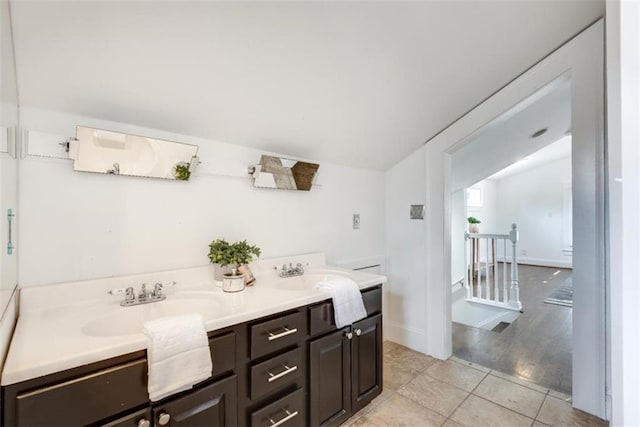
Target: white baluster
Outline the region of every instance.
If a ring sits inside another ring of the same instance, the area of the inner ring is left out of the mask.
[[[509,238],[512,243],[512,255],[511,278],[511,284],[509,296],[509,305],[521,309],[522,307],[519,297],[518,271],[517,262],[517,256],[516,254],[517,250],[516,246],[518,239],[518,233],[516,224],[512,224],[512,228],[509,234]]]
[[[486,248],[485,255],[485,299],[490,300],[491,298],[491,289],[489,277],[489,238],[486,238],[485,243],[485,250]]]
[[[507,252],[506,239],[503,239],[503,291],[502,298],[501,302],[505,303],[508,301],[507,276]]]
[[[465,280],[464,286],[465,285],[467,295],[467,299],[471,299],[471,293],[470,280],[472,277],[470,274],[471,270],[470,261],[469,263],[470,242],[468,233],[465,233],[465,252],[464,250],[465,256],[465,265],[466,269]]]
[[[494,297],[494,302],[499,302],[498,271],[497,253],[496,240],[495,238],[492,238],[492,246],[491,244],[492,250],[493,272]]]

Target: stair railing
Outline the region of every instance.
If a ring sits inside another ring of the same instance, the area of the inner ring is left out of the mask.
[[[465,233],[465,258],[466,272],[464,285],[467,292],[467,299],[474,302],[516,310],[523,310],[519,295],[517,252],[518,232],[516,224],[512,224],[510,232],[506,234],[495,234]],[[510,281],[507,277],[507,270],[510,270]],[[500,266],[503,271],[500,275]]]

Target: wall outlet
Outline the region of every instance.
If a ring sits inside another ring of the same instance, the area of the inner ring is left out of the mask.
[[[353,214],[353,229],[360,229],[360,215],[358,214]]]

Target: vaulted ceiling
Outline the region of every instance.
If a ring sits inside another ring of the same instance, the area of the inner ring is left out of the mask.
[[[223,2],[153,1],[131,2],[109,1],[11,1],[20,99],[22,105],[68,112],[259,148],[292,156],[384,171],[427,141],[435,134],[604,14],[603,1],[475,1],[387,2]]]

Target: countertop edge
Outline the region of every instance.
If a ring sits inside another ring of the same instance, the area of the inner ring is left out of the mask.
[[[146,349],[146,340],[142,334],[121,337],[120,343],[114,344],[113,340],[105,340],[105,345],[80,354],[72,354],[67,356],[38,363],[34,366],[22,367],[14,365],[19,365],[20,351],[29,352],[28,338],[18,337],[17,334],[27,334],[26,329],[33,327],[34,319],[27,319],[31,314],[26,312],[22,327],[16,327],[14,338],[12,342],[2,375],[1,386],[8,386],[42,377],[58,372],[82,366],[125,355]],[[270,306],[233,315],[220,319],[214,319],[206,322],[207,333],[276,314],[280,312],[292,310],[329,299],[328,294],[321,292],[312,292],[306,295],[298,296],[281,304]],[[358,281],[359,290],[364,290],[387,283],[387,277],[379,275],[365,274],[366,280]],[[14,341],[17,348],[12,352]]]

